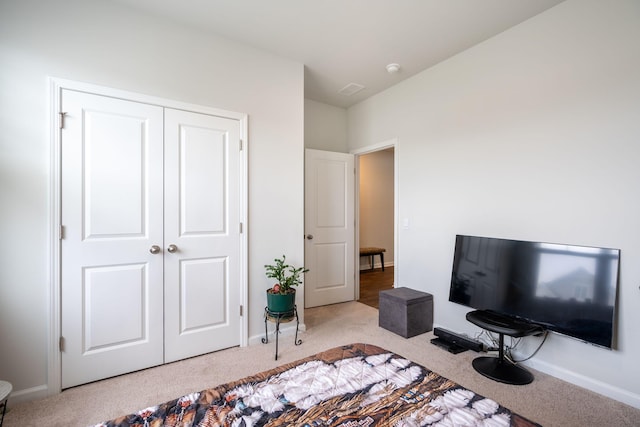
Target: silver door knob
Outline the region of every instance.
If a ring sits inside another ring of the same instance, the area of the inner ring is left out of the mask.
[[[161,250],[161,248],[157,245],[152,245],[149,251],[152,254],[158,254]]]
[[[173,253],[177,252],[178,248],[175,244],[170,244],[167,248],[167,250],[169,253]]]
[[[311,240],[313,239],[313,235],[309,234],[307,236],[306,234],[306,239]]]

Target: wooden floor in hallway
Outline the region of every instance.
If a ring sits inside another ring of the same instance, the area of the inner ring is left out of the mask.
[[[393,288],[394,274],[394,266],[386,267],[385,268],[384,272],[380,267],[372,270],[362,270],[360,273],[360,297],[358,301],[367,305],[377,308],[379,308],[379,292]]]

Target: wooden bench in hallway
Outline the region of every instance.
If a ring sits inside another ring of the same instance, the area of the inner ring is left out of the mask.
[[[385,248],[375,247],[364,247],[360,249],[360,256],[368,256],[370,260],[370,265],[372,270],[374,267],[374,256],[379,254],[382,268],[382,271],[384,271],[384,253],[386,250]]]

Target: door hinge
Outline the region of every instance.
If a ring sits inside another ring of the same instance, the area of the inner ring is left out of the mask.
[[[59,112],[59,127],[60,129],[64,129],[65,121],[65,114],[66,116],[67,112]]]
[[[239,142],[239,151],[242,151],[243,149],[243,140],[240,139]]]
[[[241,221],[239,224],[239,233],[242,234],[243,232],[243,224]]]
[[[241,304],[239,308],[240,308],[239,312],[240,310],[240,317],[244,316],[243,315],[243,307]]]
[[[60,352],[64,352],[65,350],[65,342],[64,337],[61,336],[59,339],[59,350]]]
[[[64,238],[64,226],[62,225],[60,225],[59,230],[59,240],[65,239]]]

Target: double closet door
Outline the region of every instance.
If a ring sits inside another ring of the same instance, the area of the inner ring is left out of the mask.
[[[62,89],[61,108],[64,113],[61,134],[61,274],[62,388],[69,387],[237,345],[241,341],[240,318],[240,125],[238,120],[169,108],[72,90]]]

